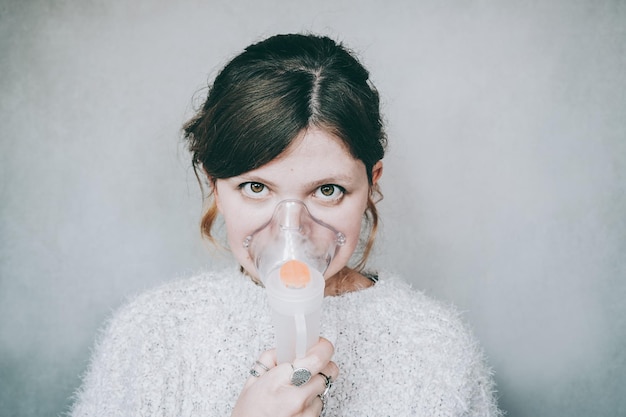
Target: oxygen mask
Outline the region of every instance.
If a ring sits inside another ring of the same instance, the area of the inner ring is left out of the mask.
[[[247,248],[263,284],[273,270],[279,268],[288,261],[295,260],[302,262],[323,274],[332,260],[338,248],[345,243],[345,236],[330,226],[312,216],[304,203],[298,200],[284,200],[277,205],[270,220],[246,238],[243,244]]]
[[[276,331],[277,358],[279,363],[292,361],[295,357],[303,357],[308,349],[319,340],[320,311],[323,299],[325,283],[323,275],[338,250],[345,242],[345,236],[331,226],[312,216],[304,203],[298,200],[284,200],[277,205],[271,219],[244,240],[243,245],[247,248],[268,295],[268,300],[273,312],[273,321]]]

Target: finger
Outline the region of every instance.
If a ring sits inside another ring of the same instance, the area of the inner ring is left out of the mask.
[[[277,365],[271,369],[271,373],[275,375],[276,381],[283,381],[282,384],[289,386],[294,386],[299,387],[309,382],[311,377],[315,376],[320,371],[326,368],[334,352],[334,346],[327,339],[321,338],[307,353],[305,357],[297,359],[292,363],[282,363]],[[334,375],[338,372],[332,368],[337,365],[332,365],[328,371]],[[272,354],[273,361],[276,363],[275,351],[267,351]],[[255,383],[249,379],[247,383],[250,384]]]
[[[324,417],[326,411],[328,398],[323,396],[318,395],[316,398],[319,398],[320,402],[320,409],[317,415],[321,417]]]
[[[293,363],[282,363],[277,365],[274,372],[279,375],[285,383],[285,385],[292,385],[292,379],[295,370],[307,370],[311,377],[316,374],[326,366],[330,360],[334,352],[334,346],[326,339],[320,338],[318,342],[308,351],[306,357],[295,359]]]
[[[332,361],[327,364],[327,365],[315,378],[321,380],[321,384],[316,384],[322,387],[322,391],[319,392],[324,392],[329,385],[336,381],[338,377],[340,372],[338,366]]]
[[[273,368],[277,366],[276,359],[276,350],[274,349],[263,351],[255,364],[260,367],[267,371],[271,370]]]
[[[270,368],[267,367],[264,363],[259,360],[256,360],[252,365],[249,372],[253,377],[259,377],[268,372]]]
[[[298,387],[307,397],[313,398],[319,395],[327,394],[332,384],[337,378],[339,374],[339,370],[336,364],[331,361],[327,365],[320,373],[313,375],[308,383],[302,386]]]
[[[320,338],[318,343],[315,344],[307,353],[305,357],[294,360],[293,365],[294,369],[303,368],[308,369],[313,375],[316,374],[324,369],[330,361],[334,353],[334,347],[331,342],[324,338]]]
[[[317,395],[314,399],[312,404],[311,407],[313,410],[314,416],[323,417],[326,411],[327,403],[327,399],[319,395]]]
[[[275,349],[272,349],[262,352],[258,359],[253,363],[249,371],[250,375],[245,384],[243,388],[246,388],[253,384],[257,379],[261,377],[266,373],[276,367],[276,354]]]
[[[315,379],[321,379],[322,390],[320,393],[314,394],[315,398],[319,399],[319,410],[317,407],[313,407],[317,417],[324,417],[326,413],[332,384],[337,378],[339,374],[339,369],[335,363],[331,361],[328,364],[322,372],[318,373]],[[321,385],[316,383],[311,383],[311,388],[309,389],[315,390],[316,385]]]

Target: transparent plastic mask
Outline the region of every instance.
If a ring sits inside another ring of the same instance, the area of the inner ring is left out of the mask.
[[[345,235],[312,216],[304,203],[298,200],[284,200],[277,205],[271,218],[268,222],[244,239],[243,245],[247,248],[267,293],[276,339],[276,354],[278,363],[291,362],[296,358],[301,358],[319,340],[321,311],[324,297],[325,280],[323,276],[339,247],[345,243]]]
[[[303,262],[323,274],[328,267],[339,247],[345,243],[345,235],[331,226],[312,216],[304,203],[298,200],[284,200],[277,205],[270,220],[246,238],[243,244],[248,250],[262,282],[264,282],[271,272],[290,260],[298,260]]]

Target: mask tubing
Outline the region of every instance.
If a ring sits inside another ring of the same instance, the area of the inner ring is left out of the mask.
[[[301,358],[305,356],[307,351],[312,346],[308,346],[308,342],[309,336],[307,332],[307,325],[305,317],[303,314],[296,314],[294,317],[295,328],[296,332],[295,349],[295,354],[296,358]]]

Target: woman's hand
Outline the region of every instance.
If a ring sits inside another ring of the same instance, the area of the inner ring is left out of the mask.
[[[253,368],[258,376],[251,375],[246,382],[233,411],[231,417],[267,416],[272,417],[319,417],[325,405],[321,394],[327,393],[328,382],[327,377],[334,381],[338,377],[339,370],[337,366],[331,359],[334,352],[334,346],[327,340],[321,337],[319,342],[310,349],[305,357],[295,360],[293,364],[284,363],[277,366],[275,350],[264,351]],[[291,381],[295,369],[304,368],[311,372],[311,377],[309,381],[299,386],[295,386]]]

